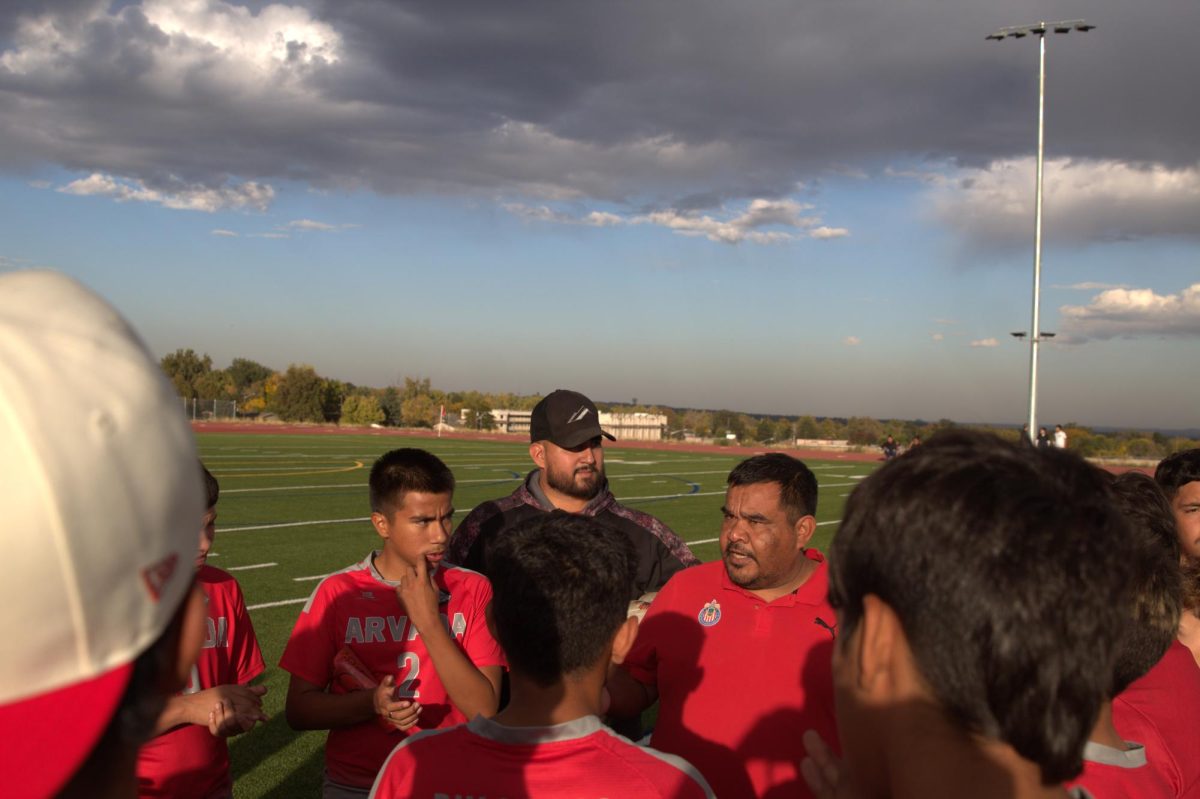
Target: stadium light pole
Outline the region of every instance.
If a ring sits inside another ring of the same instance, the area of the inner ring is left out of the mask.
[[[1038,352],[1040,339],[1053,337],[1040,332],[1040,294],[1042,239],[1042,206],[1043,182],[1046,33],[1051,30],[1057,34],[1066,34],[1072,31],[1087,32],[1096,27],[1082,20],[1048,22],[1041,21],[1032,25],[1005,27],[985,39],[1000,41],[1010,37],[1018,39],[1034,34],[1039,39],[1039,76],[1038,125],[1035,200],[1035,226],[1032,318],[1030,332],[1030,364],[1028,429],[1031,440],[1036,435]]]

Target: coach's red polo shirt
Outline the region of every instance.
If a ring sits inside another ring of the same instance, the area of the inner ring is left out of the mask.
[[[636,680],[659,688],[660,714],[650,743],[656,748],[682,757],[698,768],[721,799],[761,796],[774,789],[795,796],[812,796],[798,770],[805,753],[800,737],[806,729],[814,729],[838,751],[831,667],[836,618],[827,601],[827,567],[821,554],[810,548],[805,555],[819,566],[797,591],[768,603],[730,581],[721,560],[679,571],[659,592],[647,614],[624,666]]]

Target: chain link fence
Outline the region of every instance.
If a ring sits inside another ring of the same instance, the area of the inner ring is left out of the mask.
[[[185,418],[195,421],[218,419],[232,419],[237,418],[237,402],[230,400],[218,400],[181,398]]]

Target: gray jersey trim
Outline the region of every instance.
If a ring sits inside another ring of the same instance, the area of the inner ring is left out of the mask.
[[[1086,761],[1128,769],[1139,768],[1147,764],[1144,746],[1131,742],[1125,742],[1133,748],[1126,750],[1119,749],[1094,742],[1089,740],[1084,747],[1083,757]]]

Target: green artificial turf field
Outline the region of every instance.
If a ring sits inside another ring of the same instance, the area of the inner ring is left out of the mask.
[[[234,573],[243,588],[267,666],[265,708],[272,719],[230,742],[236,796],[240,798],[319,796],[324,732],[297,733],[288,728],[282,712],[288,677],[276,665],[301,606],[320,578],[361,560],[380,540],[368,523],[367,477],[372,461],[389,448],[414,445],[434,451],[453,469],[458,482],[455,500],[457,521],[478,503],[509,494],[532,466],[525,443],[365,435],[317,435],[198,433],[197,438],[203,460],[221,483],[216,542],[209,563]],[[682,537],[702,560],[716,559],[725,476],[743,456],[718,452],[660,451],[613,446],[606,449],[605,464],[611,488],[620,501],[659,517]],[[820,484],[818,527],[812,546],[825,550],[840,519],[847,492],[877,464],[809,460]]]

